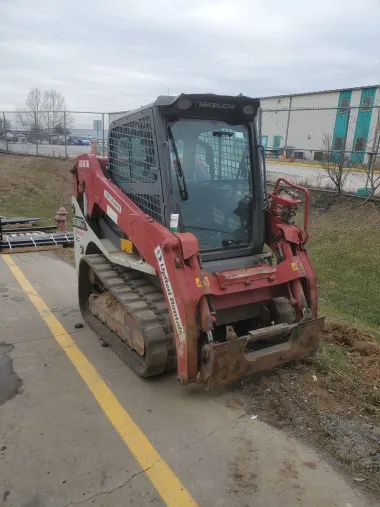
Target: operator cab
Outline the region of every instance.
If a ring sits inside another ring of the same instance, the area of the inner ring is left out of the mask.
[[[171,214],[179,214],[178,232],[190,232],[197,237],[201,254],[204,261],[261,254],[264,241],[264,212],[265,194],[259,154],[255,121],[260,104],[258,100],[242,96],[233,97],[208,94],[187,95],[183,94],[177,97],[160,97],[153,103],[114,121],[110,126],[108,171],[113,181],[145,212],[168,227]],[[253,262],[247,259],[248,264]]]
[[[179,231],[193,233],[198,239],[200,251],[204,260],[211,258],[234,257],[245,254],[249,251],[261,253],[263,245],[263,229],[262,211],[264,207],[264,196],[261,167],[259,161],[255,120],[259,104],[259,100],[241,96],[235,97],[211,95],[182,95],[169,105],[160,107],[160,112],[166,119],[166,127],[170,151],[171,189],[174,209],[179,215]]]

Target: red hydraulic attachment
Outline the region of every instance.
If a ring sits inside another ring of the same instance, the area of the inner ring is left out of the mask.
[[[311,308],[312,319],[316,319],[317,311],[316,281],[304,246],[307,235],[298,227],[281,219],[281,209],[298,205],[300,201],[277,193],[281,181],[304,192],[306,198],[305,215],[305,232],[307,228],[307,214],[308,194],[307,190],[280,179],[271,195],[266,220],[266,241],[277,257],[277,265],[273,267],[267,264],[245,268],[210,273],[201,268],[198,241],[192,233],[174,233],[145,213],[111,181],[104,174],[96,156],[91,153],[77,156],[73,171],[74,177],[74,192],[77,199],[86,193],[88,217],[94,218],[103,212],[113,216],[119,228],[127,235],[143,259],[154,267],[159,275],[169,309],[176,342],[178,378],[183,385],[196,381],[200,367],[198,357],[198,340],[200,332],[212,331],[215,319],[210,310],[210,302],[215,311],[249,303],[268,301],[281,296],[289,298],[296,311],[297,321],[302,321],[304,308]],[[218,368],[213,349],[207,353],[214,368]],[[233,340],[224,345],[224,355],[228,358],[228,346],[235,347]],[[107,165],[108,161],[105,157],[100,157],[102,164]],[[222,377],[226,381],[234,377],[229,374]],[[239,354],[245,353],[241,340]],[[293,358],[288,349],[286,357]],[[280,350],[275,357],[281,357]]]
[[[309,236],[308,228],[309,206],[309,191],[305,187],[299,186],[289,181],[284,178],[280,177],[276,182],[274,189],[272,194],[270,194],[272,197],[275,196],[275,200],[271,203],[277,205],[281,203],[283,205],[293,205],[301,204],[301,201],[294,199],[290,199],[286,196],[278,194],[281,182],[285,183],[289,187],[294,188],[298,190],[304,194],[304,237],[303,244],[305,245],[308,240]]]

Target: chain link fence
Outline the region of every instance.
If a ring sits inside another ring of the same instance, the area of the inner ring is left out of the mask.
[[[106,155],[109,124],[112,119],[112,113],[103,113],[68,111],[13,111],[11,112],[0,112],[0,152],[50,157],[73,158],[82,153],[89,153],[94,149],[98,155]]]
[[[380,117],[379,106],[363,106],[357,107],[350,107],[307,109],[260,109],[258,117],[259,139],[265,150],[268,182],[274,182],[280,175],[295,182],[312,188],[333,190],[338,192],[367,195],[380,194]],[[79,154],[94,152],[100,155],[108,155],[108,133],[110,122],[127,111],[113,113],[66,111],[15,111],[11,112],[0,112],[0,152],[53,157],[73,158]]]
[[[326,108],[312,109],[263,109],[259,111],[258,124],[260,142],[265,150],[268,182],[274,182],[278,177],[282,176],[302,185],[313,188],[333,190],[339,193],[349,193],[363,195],[380,194],[380,116],[379,107],[355,107]]]

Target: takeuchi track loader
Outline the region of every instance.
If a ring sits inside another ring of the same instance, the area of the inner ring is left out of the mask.
[[[316,351],[324,319],[317,316],[317,284],[305,247],[308,237],[308,191],[280,178],[269,194],[266,187],[264,150],[257,137],[256,118],[260,104],[258,99],[207,94],[183,94],[177,97],[162,96],[149,105],[128,113],[112,122],[109,129],[108,158],[86,153],[77,157],[72,171],[74,184],[73,219],[80,308],[85,321],[139,376],[148,377],[176,368],[180,385],[199,382],[209,388],[279,364],[313,355]],[[304,215],[304,227],[295,226],[294,217],[300,204]]]

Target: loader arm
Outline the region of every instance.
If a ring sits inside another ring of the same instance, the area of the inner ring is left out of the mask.
[[[200,320],[203,324],[203,331],[212,330],[212,321],[207,304],[199,304],[199,300],[205,296],[206,289],[197,287],[195,280],[205,277],[199,264],[198,241],[191,233],[173,233],[164,226],[143,212],[111,181],[105,175],[96,156],[91,154],[79,155],[73,168],[75,196],[78,201],[85,192],[87,204],[87,216],[94,220],[102,212],[111,216],[118,227],[126,234],[145,261],[154,267],[160,278],[162,287],[169,309],[176,342],[178,376],[182,384],[195,381],[197,376],[197,337],[198,333],[196,315],[200,313]]]

